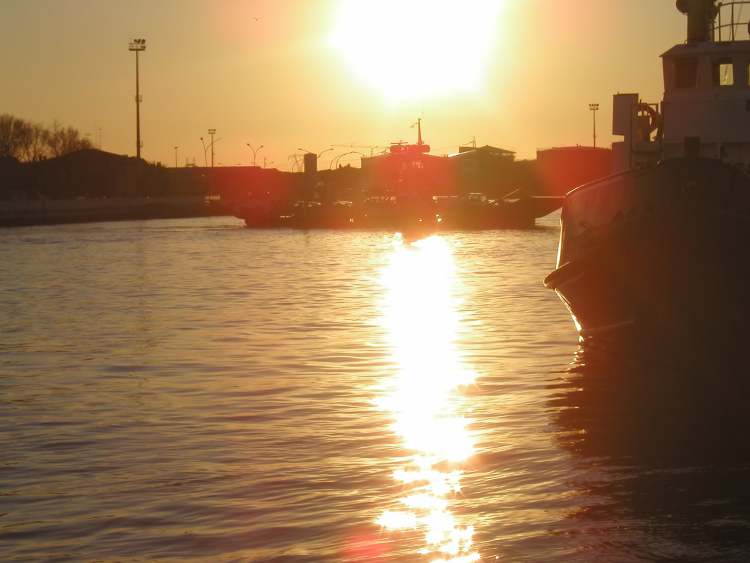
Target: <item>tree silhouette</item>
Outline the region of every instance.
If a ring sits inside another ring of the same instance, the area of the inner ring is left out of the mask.
[[[9,114],[0,114],[0,157],[9,157],[26,162],[37,161],[52,157],[57,157],[84,149],[92,148],[91,142],[82,136],[78,130],[72,127],[64,127],[55,121],[50,128],[18,118]]]

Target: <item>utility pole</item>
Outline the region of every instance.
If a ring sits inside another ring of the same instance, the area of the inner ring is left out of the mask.
[[[214,166],[215,151],[214,150],[214,136],[216,132],[216,129],[212,128],[208,130],[208,132],[211,137],[211,144],[210,142],[211,150],[211,168],[215,167]]]
[[[135,39],[129,43],[129,51],[135,52],[136,62],[136,95],[135,99],[136,105],[136,128],[137,158],[141,160],[141,146],[142,148],[140,125],[140,103],[142,102],[142,98],[140,94],[139,81],[139,53],[146,50],[146,40],[141,38],[142,39]]]
[[[593,147],[596,148],[597,144],[596,121],[596,113],[599,109],[600,104],[596,103],[590,103],[589,108],[592,113],[593,117]]]

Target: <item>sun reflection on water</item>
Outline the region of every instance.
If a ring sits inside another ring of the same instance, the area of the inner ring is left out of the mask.
[[[403,486],[404,495],[400,500],[398,508],[384,511],[376,522],[389,531],[416,531],[424,533],[426,543],[419,553],[433,558],[432,563],[460,563],[480,560],[473,546],[473,527],[462,522],[451,512],[451,502],[461,491],[462,466],[474,453],[474,443],[465,418],[461,414],[464,403],[460,390],[474,382],[475,373],[464,367],[456,342],[460,327],[460,320],[455,292],[458,282],[454,258],[450,246],[442,237],[435,236],[407,245],[399,238],[395,240],[393,254],[381,277],[386,297],[383,314],[396,371],[376,401],[379,407],[392,414],[394,421],[392,428],[413,455],[410,463],[394,472],[394,479]]]

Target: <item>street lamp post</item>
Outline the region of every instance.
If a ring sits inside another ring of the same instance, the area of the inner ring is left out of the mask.
[[[300,165],[299,160],[299,155],[297,154],[291,154],[293,155],[289,155],[288,160],[290,166],[290,170],[294,172],[298,171]]]
[[[349,151],[338,155],[332,158],[329,166],[329,170],[331,170],[338,166],[343,158],[350,155],[356,154],[362,157],[367,156],[358,151]]]
[[[264,148],[264,145],[262,144],[256,148],[253,147],[250,143],[246,143],[247,147],[249,147],[252,152],[252,165],[256,167],[256,156],[259,151]]]
[[[175,169],[176,168],[178,167],[178,152],[179,146],[174,146]]]
[[[216,128],[210,128],[212,129],[208,129],[208,132],[211,137],[211,141],[210,145],[211,149],[211,168],[215,167],[214,166],[215,151],[214,150],[214,136],[216,132]]]
[[[593,146],[595,149],[597,145],[596,122],[596,113],[599,109],[600,104],[596,103],[590,103],[589,108],[592,113],[593,117]]]
[[[135,99],[136,105],[136,128],[137,158],[141,159],[141,146],[142,148],[140,125],[140,104],[142,100],[139,87],[139,53],[146,50],[146,40],[141,38],[142,39],[135,39],[129,43],[129,51],[135,52],[136,60],[136,95]]]
[[[314,151],[310,151],[304,148],[297,148],[298,151],[309,154],[316,154],[316,155],[319,160],[321,156],[327,152],[334,150],[334,147],[330,147],[326,149],[319,153],[315,153]]]
[[[331,160],[329,164],[329,170],[332,170],[334,167],[334,163],[341,158],[349,154],[348,152],[343,152],[345,153],[338,154],[334,156]]]
[[[207,167],[207,149],[204,138],[202,137],[200,137],[201,142],[203,147],[204,157],[204,167]]]

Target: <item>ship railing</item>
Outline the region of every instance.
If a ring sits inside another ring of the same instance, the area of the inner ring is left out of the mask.
[[[750,38],[750,0],[731,0],[733,1],[720,2],[716,5],[718,12],[712,28],[714,42],[735,41],[739,39],[746,39]],[[742,18],[747,14],[747,19]]]

